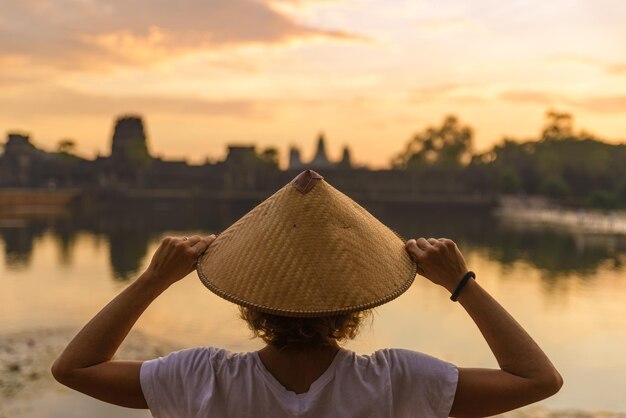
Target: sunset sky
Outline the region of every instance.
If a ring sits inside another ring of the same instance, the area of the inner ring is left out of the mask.
[[[477,150],[484,150],[505,135],[523,138],[539,132],[545,111],[550,108],[573,112],[577,126],[618,142],[626,139],[626,0],[473,0],[275,0],[0,0],[0,132],[17,131],[29,133],[36,145],[51,151],[62,138],[75,139],[78,153],[87,157],[109,153],[114,118],[127,113],[144,115],[152,153],[167,158],[187,157],[191,161],[222,158],[228,143],[278,147],[284,162],[289,145],[299,145],[305,160],[311,157],[318,132],[325,131],[330,158],[339,158],[343,145],[350,146],[355,161],[383,168],[414,133],[452,113],[475,128]]]

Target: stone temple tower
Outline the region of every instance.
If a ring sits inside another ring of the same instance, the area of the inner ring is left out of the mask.
[[[295,147],[291,147],[290,150],[289,155],[289,159],[288,168],[291,169],[300,169],[304,166],[301,160],[299,149]]]
[[[342,158],[338,164],[341,168],[350,168],[352,167],[350,150],[346,145],[343,150],[342,157]]]
[[[323,133],[319,134],[317,148],[315,156],[309,164],[311,167],[318,168],[329,168],[333,166],[333,163],[330,162],[327,157],[325,147],[325,139]]]
[[[142,119],[137,116],[123,116],[116,120],[112,142],[111,154],[111,158],[115,161],[125,162],[139,165],[151,159],[148,149],[144,127]]]

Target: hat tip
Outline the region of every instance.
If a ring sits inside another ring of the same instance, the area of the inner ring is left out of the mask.
[[[291,183],[297,190],[304,194],[308,193],[316,185],[318,181],[323,179],[323,176],[311,169],[306,169],[293,179]]]

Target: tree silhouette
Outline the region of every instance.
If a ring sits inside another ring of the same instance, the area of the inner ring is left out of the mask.
[[[626,144],[613,144],[605,142],[585,130],[575,131],[573,114],[550,109],[546,112],[544,126],[535,138],[523,140],[506,137],[487,152],[472,155],[472,128],[462,125],[455,116],[447,116],[440,127],[430,127],[414,136],[403,151],[392,159],[392,167],[406,169],[421,169],[421,179],[430,171],[437,173],[430,183],[439,182],[435,187],[438,191],[445,190],[450,182],[455,182],[458,192],[473,193],[479,190],[485,191],[496,190],[500,193],[509,194],[523,193],[527,195],[541,195],[561,204],[609,209],[626,206]],[[455,173],[456,177],[445,175]]]
[[[62,139],[64,140],[60,140],[57,146],[57,150],[59,153],[66,154],[73,154],[75,150],[75,145],[76,147],[75,141],[74,141],[70,139]]]
[[[437,166],[451,168],[457,168],[468,164],[472,156],[472,146],[473,132],[470,127],[461,125],[457,117],[453,115],[448,115],[440,127],[430,127],[415,135],[408,143],[405,150],[396,156],[392,161],[392,165],[397,168],[417,168],[431,166]]]
[[[542,139],[546,140],[549,139],[560,139],[571,138],[575,136],[573,130],[573,116],[569,113],[563,112],[559,112],[555,110],[550,110],[546,112],[546,123],[542,132]]]
[[[271,147],[263,150],[258,156],[260,160],[272,167],[278,168],[278,151],[275,147]]]

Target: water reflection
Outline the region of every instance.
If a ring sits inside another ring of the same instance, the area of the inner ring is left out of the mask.
[[[110,262],[115,279],[124,281],[133,277],[147,253],[148,244],[157,236],[161,236],[165,231],[217,231],[225,228],[254,206],[255,202],[230,202],[218,205],[186,204],[173,205],[169,204],[150,205],[112,205],[89,211],[76,211],[53,217],[28,219],[8,219],[0,220],[0,235],[5,244],[5,263],[8,269],[23,269],[28,267],[35,241],[48,232],[54,236],[60,250],[61,264],[71,264],[72,250],[77,234],[86,232],[103,238],[109,245]]]
[[[3,225],[0,229],[4,243],[5,257],[7,268],[16,269],[26,268],[29,264],[31,255],[33,250],[33,243],[34,239],[45,231],[46,227],[39,222],[13,222]]]
[[[626,410],[620,380],[626,370],[626,285],[624,281],[626,248],[624,237],[579,235],[571,231],[558,231],[500,222],[497,218],[479,211],[370,205],[368,209],[403,236],[448,236],[459,243],[480,281],[536,338],[565,376],[564,391],[544,404],[551,408]],[[39,350],[47,346],[31,330],[44,329],[55,335],[60,327],[69,328],[69,334],[53,339],[56,348],[66,344],[71,335],[90,318],[145,267],[161,236],[167,234],[188,235],[222,230],[254,205],[249,203],[223,204],[161,205],[157,207],[114,207],[88,212],[75,212],[51,218],[0,220],[0,280],[4,289],[0,294],[0,341],[10,332],[24,333],[25,338],[36,341]],[[378,308],[374,327],[365,329],[359,339],[348,347],[365,354],[381,347],[402,347],[426,352],[464,366],[494,367],[494,359],[476,328],[458,305],[450,302],[445,291],[423,280],[417,281],[400,299]],[[137,323],[139,332],[175,343],[178,348],[209,343],[238,351],[256,350],[258,342],[249,340],[247,330],[237,317],[236,307],[208,292],[196,278],[191,277],[174,286],[156,300]],[[74,398],[58,403],[69,406]],[[23,393],[37,392],[29,386]],[[0,369],[0,380],[8,374]],[[50,359],[41,370],[48,371]]]
[[[411,211],[387,211],[379,215],[381,220],[407,237],[425,236],[448,237],[458,242],[462,246],[484,251],[487,257],[498,262],[505,268],[522,260],[540,271],[544,279],[549,281],[564,277],[574,276],[584,278],[594,276],[600,266],[612,266],[617,269],[622,267],[624,254],[626,254],[626,237],[611,235],[587,235],[579,234],[574,230],[559,230],[502,221],[492,214],[476,211],[447,209],[422,209]]]
[[[371,205],[367,208],[385,223],[405,237],[430,236],[438,237],[445,236],[456,240],[462,247],[484,252],[486,256],[506,267],[520,261],[526,262],[540,271],[544,280],[549,282],[565,277],[592,278],[600,266],[621,269],[626,248],[626,238],[614,236],[588,236],[577,234],[573,231],[558,231],[501,222],[489,213],[466,209],[398,207]],[[5,263],[8,270],[26,269],[30,263],[35,241],[45,233],[51,233],[58,244],[60,264],[72,264],[72,256],[77,234],[88,233],[103,238],[109,247],[109,260],[114,279],[124,281],[135,277],[148,252],[150,243],[168,231],[221,231],[254,206],[255,202],[230,203],[203,205],[199,204],[147,206],[114,206],[95,211],[70,212],[62,216],[40,219],[25,219],[0,222],[0,235],[4,241]]]

